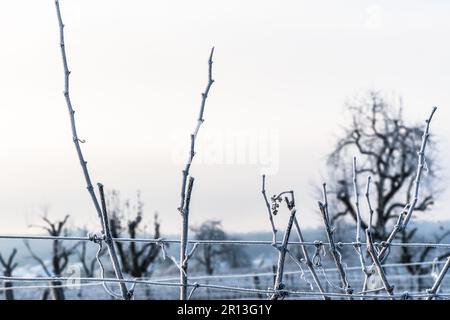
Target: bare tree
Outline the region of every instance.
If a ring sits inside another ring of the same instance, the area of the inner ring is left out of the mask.
[[[34,253],[28,241],[24,242],[33,259],[39,263],[48,277],[58,277],[62,276],[69,263],[69,257],[74,254],[78,243],[73,246],[68,248],[64,246],[63,242],[58,239],[52,240],[52,252],[50,266],[48,266],[43,259]],[[69,218],[68,214],[61,220],[52,221],[47,217],[43,215],[42,219],[45,224],[37,226],[38,227],[45,230],[49,235],[55,237],[65,236],[69,235],[65,226]],[[50,282],[50,291],[54,300],[64,300],[65,296],[61,281],[55,280]]]
[[[223,244],[202,244],[197,250],[196,254],[192,257],[205,269],[205,272],[209,275],[213,274],[219,263],[227,260],[230,256],[230,246]],[[193,233],[196,240],[227,240],[227,234],[223,229],[220,221],[212,220],[207,220],[199,226],[195,226],[190,228]]]
[[[344,217],[350,217],[357,224],[358,215],[352,199],[351,159],[356,155],[361,164],[355,174],[366,173],[372,177],[374,185],[372,192],[373,202],[373,226],[369,226],[367,219],[360,219],[360,227],[364,229],[371,228],[373,240],[384,240],[388,235],[388,225],[398,219],[398,212],[411,202],[413,195],[414,180],[417,164],[417,153],[420,148],[421,138],[423,130],[422,125],[407,124],[403,117],[401,107],[397,108],[383,98],[380,92],[371,91],[361,99],[347,105],[353,116],[350,125],[329,156],[328,161],[331,171],[329,181],[335,181],[330,190],[334,195],[330,202],[334,213],[330,220],[333,222]],[[415,211],[424,211],[430,208],[434,201],[433,179],[436,168],[433,161],[434,157],[433,153],[428,153],[426,162],[428,171],[428,184],[423,184],[421,200],[415,206]]]
[[[18,262],[14,262],[17,252],[17,250],[18,249],[14,248],[7,259],[2,257],[4,256],[0,253],[0,264],[2,265],[3,269],[3,275],[6,277],[11,277],[13,274],[14,269],[18,266]],[[12,289],[14,284],[10,281],[5,281],[4,284],[5,292],[5,296],[6,300],[14,300],[14,294]]]
[[[112,191],[108,199],[111,213],[110,224],[112,234],[114,238],[125,237],[134,239],[141,234],[147,237],[148,225],[143,221],[144,215],[143,207],[144,205],[141,200],[139,191],[137,195],[136,205],[132,205],[130,201],[126,201],[124,205],[121,204],[118,191]],[[156,260],[161,249],[156,243],[147,243],[140,245],[135,242],[122,243],[118,241],[116,244],[123,271],[137,278],[149,276],[149,268]],[[160,239],[160,223],[157,212],[155,213],[153,223],[153,239]]]

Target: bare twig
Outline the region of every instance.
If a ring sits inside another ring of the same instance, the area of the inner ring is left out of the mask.
[[[213,62],[214,46],[211,50],[210,55],[208,62],[209,67],[208,72],[208,82],[205,90],[202,94],[202,98],[199,115],[197,120],[197,124],[194,131],[191,135],[191,141],[190,150],[187,163],[186,162],[185,168],[182,172],[182,179],[181,198],[180,205],[178,209],[182,213],[185,205],[185,201],[187,188],[186,189],[187,180],[192,162],[195,155],[195,143],[201,126],[204,121],[203,116],[207,98],[211,87],[214,82],[212,78],[212,66]]]
[[[188,262],[186,258],[187,254],[188,233],[189,229],[189,205],[194,179],[194,178],[190,176],[188,184],[188,178],[192,162],[195,155],[195,143],[201,126],[204,121],[203,116],[207,98],[211,87],[214,82],[212,75],[212,71],[214,47],[211,50],[208,62],[208,82],[204,92],[202,94],[202,100],[196,126],[193,133],[191,135],[191,142],[188,160],[182,173],[181,196],[180,205],[178,209],[182,216],[182,224],[180,250],[180,259],[179,263],[180,273],[180,300],[187,300],[187,274]]]
[[[265,185],[266,177],[263,173],[262,178],[262,188],[261,192],[263,196],[267,208],[270,224],[271,222],[272,233],[273,245],[276,246],[277,240],[277,230],[274,223],[273,218],[273,216],[270,204],[267,197],[266,192]]]
[[[386,245],[381,249],[378,255],[380,262],[383,262],[387,256],[389,246],[395,238],[398,233],[399,232],[406,229],[408,223],[413,213],[416,204],[418,200],[419,190],[421,179],[422,174],[425,164],[425,151],[427,143],[429,136],[429,129],[432,118],[434,114],[438,107],[433,107],[433,108],[429,117],[426,121],[426,124],[424,132],[422,136],[422,140],[420,149],[418,153],[418,162],[415,183],[414,195],[413,199],[411,203],[407,204],[400,214],[398,221],[394,227],[391,233],[386,241]]]
[[[323,299],[325,300],[329,299],[326,295],[322,285],[311,260],[305,245],[304,244],[300,244],[301,249],[305,260],[305,263],[312,276],[315,283],[317,287],[322,294]],[[294,223],[298,237],[300,242],[304,242],[304,238],[301,230],[298,221],[297,217],[294,218]]]
[[[280,291],[284,289],[283,278],[285,259],[287,251],[287,248],[292,227],[296,212],[295,206],[290,208],[290,214],[288,223],[286,229],[284,233],[283,241],[279,247],[279,255],[277,265],[277,271],[275,279],[274,289],[275,293],[271,296],[271,300],[277,300],[285,295]]]
[[[69,79],[70,73],[68,65],[64,39],[64,29],[65,25],[63,23],[60,9],[59,0],[55,0],[57,14],[60,32],[60,44],[64,70],[64,79],[65,83],[63,92],[66,102],[70,118],[71,128],[72,132],[73,140],[84,176],[87,185],[87,189],[91,197],[96,211],[100,219],[102,215],[100,206],[97,197],[96,197],[87,166],[87,162],[84,158],[80,145],[80,143],[86,142],[78,137],[75,119],[75,112],[72,106],[69,89],[70,89]]]
[[[183,208],[182,213],[182,217],[183,221],[182,226],[182,235],[180,249],[180,260],[179,264],[180,272],[180,282],[182,285],[180,288],[180,300],[186,300],[187,298],[186,293],[187,295],[187,287],[186,285],[188,280],[187,275],[188,263],[187,244],[189,224],[189,212],[191,195],[194,182],[194,178],[190,177],[187,190],[186,201]]]
[[[394,287],[390,285],[387,279],[386,275],[382,266],[377,256],[369,229],[366,229],[367,249],[377,270],[378,274],[385,289],[387,293],[391,296],[393,296],[393,293]]]
[[[70,72],[68,66],[67,58],[64,39],[64,25],[62,19],[59,2],[59,0],[55,0],[55,3],[60,33],[60,44],[64,70],[65,82],[64,95],[69,113],[73,140],[84,176],[87,186],[88,191],[90,195],[98,216],[101,222],[102,228],[109,242],[108,247],[112,264],[115,270],[116,276],[120,276],[119,280],[123,279],[122,273],[118,262],[109,228],[109,223],[106,218],[106,205],[102,210],[93,188],[89,172],[87,166],[87,162],[84,158],[80,145],[80,143],[84,143],[84,141],[80,140],[77,133],[75,118],[75,112],[72,106],[69,90],[69,80]],[[122,293],[124,299],[128,299],[128,294],[125,283],[120,282],[120,285]],[[98,189],[102,189],[100,183]],[[104,195],[103,197],[103,203],[104,201]]]
[[[430,294],[427,298],[427,300],[431,300],[435,297],[437,292],[439,289],[444,278],[446,274],[450,268],[450,256],[448,256],[446,261],[443,267],[435,281],[431,288],[427,290],[427,293]]]
[[[354,192],[355,210],[357,217],[356,224],[356,228],[355,245],[354,247],[359,257],[359,261],[361,266],[361,269],[364,275],[364,281],[362,290],[363,292],[367,290],[367,282],[368,276],[367,278],[368,271],[367,271],[365,259],[363,251],[362,251],[360,234],[361,232],[361,215],[359,203],[359,193],[357,179],[357,170],[356,157],[353,157],[353,184]],[[369,221],[369,225],[371,225],[370,223]]]
[[[402,225],[402,229],[405,229],[412,215],[418,200],[421,177],[423,170],[425,166],[425,150],[429,135],[429,131],[430,123],[434,114],[438,107],[433,107],[432,111],[429,117],[426,121],[426,125],[425,130],[422,137],[422,141],[420,150],[418,154],[418,165],[414,184],[415,184],[414,194],[412,202],[409,207]]]
[[[324,202],[318,201],[319,208],[322,215],[323,220],[325,227],[325,229],[329,243],[330,251],[336,265],[341,282],[341,288],[343,292],[351,296],[353,292],[353,290],[348,283],[344,268],[341,260],[342,258],[336,247],[336,245],[334,241],[333,232],[329,219],[328,207],[327,196],[326,184],[324,182],[323,186],[323,190]]]
[[[372,180],[371,176],[368,176],[367,180],[365,196],[369,212],[369,220],[368,227],[371,228],[373,224],[373,217],[374,211],[371,204],[370,197],[370,185]]]
[[[104,240],[108,248],[109,253],[114,271],[117,279],[122,280],[124,279],[120,266],[119,262],[115,248],[114,243],[112,240],[111,230],[109,225],[109,221],[104,193],[103,186],[101,183],[98,183],[99,192],[102,206],[102,214],[103,228]],[[126,284],[123,282],[119,282],[121,292],[123,300],[129,300],[131,297],[127,288]]]
[[[188,254],[186,256],[183,262],[183,263],[187,263],[189,260],[190,259],[191,259],[199,245],[199,243],[194,243],[193,247],[192,248]]]

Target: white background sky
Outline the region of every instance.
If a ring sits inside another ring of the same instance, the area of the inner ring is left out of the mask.
[[[181,165],[173,163],[172,154],[178,144],[172,137],[181,135],[187,144],[198,113],[200,94],[206,83],[206,63],[210,47],[216,46],[214,83],[206,109],[205,123],[200,132],[199,158],[208,138],[218,133],[231,131],[242,132],[249,128],[266,130],[275,129],[279,134],[279,172],[269,178],[269,193],[292,188],[296,191],[300,218],[304,225],[312,226],[319,222],[312,184],[320,184],[325,167],[325,156],[345,121],[343,105],[346,99],[367,88],[381,89],[393,95],[402,95],[407,116],[414,121],[425,119],[433,105],[440,106],[431,131],[438,136],[445,179],[449,178],[449,126],[450,84],[449,2],[443,1],[234,1],[62,0],[61,5],[66,26],[66,43],[72,76],[71,92],[81,138],[88,141],[83,147],[94,180],[121,191],[124,197],[133,197],[136,190],[141,190],[148,218],[156,209],[161,215],[163,232],[178,232],[180,220],[176,209],[179,201]],[[51,218],[70,213],[74,224],[96,226],[97,218],[90,201],[72,142],[67,111],[63,96],[63,76],[54,3],[50,0],[0,1],[0,233],[31,232],[26,224],[38,222],[43,206],[48,206]],[[193,165],[192,172],[196,179],[191,210],[193,224],[209,219],[220,219],[228,230],[243,231],[270,230],[260,192],[260,168],[256,165]],[[430,216],[436,219],[448,217],[449,193],[445,191]]]

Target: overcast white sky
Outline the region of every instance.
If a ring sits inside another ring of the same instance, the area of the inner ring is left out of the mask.
[[[147,215],[156,210],[161,214],[163,232],[178,232],[180,221],[177,209],[179,198],[182,165],[175,160],[178,148],[187,144],[198,113],[201,92],[206,84],[207,59],[211,45],[215,45],[214,84],[206,107],[205,122],[200,132],[197,163],[191,170],[196,179],[191,209],[192,223],[199,223],[206,219],[220,219],[228,230],[243,231],[270,230],[260,192],[260,162],[243,164],[216,160],[213,148],[223,150],[222,143],[234,135],[260,137],[269,144],[270,161],[280,169],[268,179],[269,194],[291,188],[296,191],[300,217],[303,225],[312,226],[318,222],[311,183],[320,184],[325,167],[325,156],[345,120],[343,113],[345,99],[367,88],[381,89],[393,95],[402,95],[406,114],[414,121],[425,119],[433,105],[440,106],[431,131],[439,137],[444,173],[449,179],[450,115],[450,42],[450,4],[446,1],[239,1],[62,0],[61,5],[66,26],[66,43],[72,76],[71,92],[78,123],[80,138],[88,140],[83,147],[94,180],[121,191],[124,197],[133,197],[136,190],[141,190]],[[62,93],[63,77],[54,4],[52,0],[0,1],[0,233],[30,232],[26,224],[37,222],[43,206],[49,206],[49,216],[57,217],[70,213],[75,224],[96,226],[97,218],[90,201],[71,139],[68,114]],[[441,197],[431,217],[442,219],[448,217],[449,200],[447,191]]]

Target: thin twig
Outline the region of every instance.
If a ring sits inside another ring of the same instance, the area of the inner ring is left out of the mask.
[[[271,300],[277,300],[281,297],[284,297],[283,293],[280,291],[284,289],[283,278],[284,267],[285,261],[285,257],[287,252],[287,248],[292,227],[296,212],[295,206],[291,209],[288,223],[284,233],[283,241],[279,247],[279,255],[277,265],[277,270],[274,287],[275,293],[271,296]]]
[[[208,82],[205,90],[202,94],[202,98],[199,115],[197,120],[197,124],[194,131],[191,135],[191,141],[189,154],[187,164],[186,162],[185,168],[182,172],[182,181],[181,196],[180,205],[178,209],[182,214],[185,204],[187,179],[189,175],[190,168],[194,157],[196,153],[195,150],[195,143],[201,126],[204,121],[203,116],[207,98],[211,87],[215,80],[213,80],[212,75],[213,56],[214,52],[214,46],[211,50],[208,62]]]
[[[272,238],[273,246],[276,246],[277,240],[277,230],[274,223],[273,218],[273,216],[270,204],[267,197],[266,192],[265,185],[266,177],[263,173],[262,178],[262,188],[261,192],[263,196],[266,206],[268,212],[269,220],[271,224],[272,232]]]
[[[188,262],[186,258],[187,251],[189,224],[189,205],[194,179],[193,177],[189,177],[189,183],[187,184],[189,174],[192,162],[195,155],[195,143],[201,126],[204,121],[204,112],[207,99],[210,89],[214,81],[212,77],[212,71],[214,47],[211,50],[208,62],[208,82],[205,90],[202,94],[201,104],[196,126],[193,133],[191,135],[191,142],[188,160],[182,173],[181,196],[179,210],[182,216],[182,223],[180,253],[180,260],[179,264],[180,270],[180,300],[187,300],[187,276]]]
[[[102,183],[98,183],[99,192],[102,206],[102,216],[104,229],[103,227],[103,233],[105,238],[104,240],[108,248],[109,253],[114,271],[117,279],[122,280],[124,279],[119,262],[115,248],[114,243],[112,240],[111,230],[109,224],[109,220],[107,212],[106,204],[103,187]],[[131,297],[127,288],[126,284],[123,282],[119,282],[121,292],[123,300],[129,300]]]
[[[180,260],[179,264],[180,272],[180,282],[182,285],[180,288],[180,300],[187,300],[187,286],[186,286],[188,279],[187,280],[188,259],[187,248],[188,240],[187,242],[188,237],[189,223],[189,212],[191,195],[194,182],[194,178],[190,177],[188,185],[186,200],[182,212],[182,221],[183,219],[182,228],[182,235],[180,249]]]
[[[362,291],[366,291],[368,283],[367,281],[368,277],[367,276],[368,272],[366,266],[364,254],[362,250],[360,232],[361,234],[361,225],[362,221],[359,203],[359,192],[357,180],[357,168],[356,157],[353,157],[353,186],[354,192],[355,210],[357,219],[356,224],[355,249],[359,257],[359,261],[361,266],[362,273],[364,274],[364,281]],[[369,224],[370,226],[370,221]]]
[[[101,210],[98,199],[96,197],[87,166],[87,162],[84,158],[80,145],[80,143],[84,143],[84,140],[79,139],[75,120],[75,112],[72,106],[70,95],[70,86],[69,79],[70,73],[68,65],[64,39],[64,29],[65,25],[63,23],[59,4],[59,0],[55,0],[55,2],[58,20],[60,33],[60,44],[64,70],[64,81],[65,83],[63,92],[66,102],[70,118],[71,128],[73,140],[86,183],[87,185],[87,189],[90,195],[96,211],[100,220],[102,215]]]
[[[371,204],[370,197],[370,187],[372,179],[371,176],[368,176],[367,179],[366,189],[365,196],[369,212],[369,220],[368,227],[371,228],[373,224],[373,217],[374,211]]]
[[[425,151],[427,143],[429,136],[429,129],[432,118],[434,114],[438,107],[433,107],[433,108],[429,117],[426,121],[426,124],[424,132],[422,136],[422,140],[420,149],[418,153],[418,162],[415,183],[414,196],[412,202],[406,205],[402,212],[399,216],[398,223],[394,227],[391,233],[386,241],[386,245],[382,248],[378,254],[378,257],[381,262],[386,258],[389,246],[400,231],[405,230],[415,208],[415,206],[418,200],[419,190],[421,179],[422,174],[425,164]]]
[[[84,143],[84,141],[80,140],[77,133],[75,118],[75,112],[72,106],[69,90],[70,89],[69,82],[70,71],[68,65],[64,39],[64,25],[62,19],[59,2],[59,0],[55,0],[55,3],[58,21],[60,33],[60,44],[64,70],[64,78],[65,82],[64,95],[69,113],[73,140],[84,176],[87,185],[87,189],[90,195],[98,216],[101,222],[102,228],[109,242],[108,247],[112,264],[116,275],[121,281],[123,277],[117,258],[111,236],[107,234],[109,229],[105,224],[107,221],[105,220],[106,212],[105,205],[102,211],[93,187],[87,166],[87,162],[84,158],[80,145],[80,143]],[[128,294],[125,283],[120,283],[122,294],[124,299],[128,299]]]
[[[378,260],[382,262],[386,259],[390,251],[389,251],[397,234],[403,230],[405,230],[415,208],[415,206],[418,200],[419,190],[421,179],[422,174],[425,164],[425,152],[427,143],[429,136],[429,130],[430,124],[437,107],[433,107],[430,115],[426,121],[425,120],[426,124],[424,132],[422,136],[421,146],[418,155],[418,161],[415,182],[414,196],[413,200],[405,206],[399,215],[397,221],[387,239],[383,244],[380,250],[377,255]],[[364,281],[368,281],[376,264],[372,264],[368,269],[369,274],[367,275],[367,279]]]
[[[305,245],[301,244],[300,246],[305,260],[305,263],[307,267],[310,272],[317,287],[322,294],[324,296],[322,296],[324,300],[328,300],[329,299],[326,295],[322,285],[311,260]],[[304,240],[302,232],[299,225],[297,217],[295,217],[294,222],[294,223],[298,237],[300,242],[304,242]]]
[[[385,289],[387,293],[391,296],[393,296],[393,293],[394,287],[390,285],[387,278],[383,268],[377,256],[377,254],[373,245],[372,238],[369,229],[366,229],[367,249],[377,270],[378,274]]]
[[[448,257],[443,267],[435,281],[431,288],[427,290],[427,293],[431,295],[428,298],[427,296],[427,300],[432,300],[435,296],[440,287],[443,280],[450,267],[450,257]]]
[[[354,290],[350,286],[347,280],[344,268],[341,260],[342,258],[336,247],[334,240],[332,228],[329,219],[327,196],[326,184],[324,182],[323,189],[324,203],[318,201],[319,208],[322,215],[323,220],[325,227],[325,229],[329,243],[330,251],[331,254],[337,267],[341,282],[341,288],[346,294],[351,296]]]

